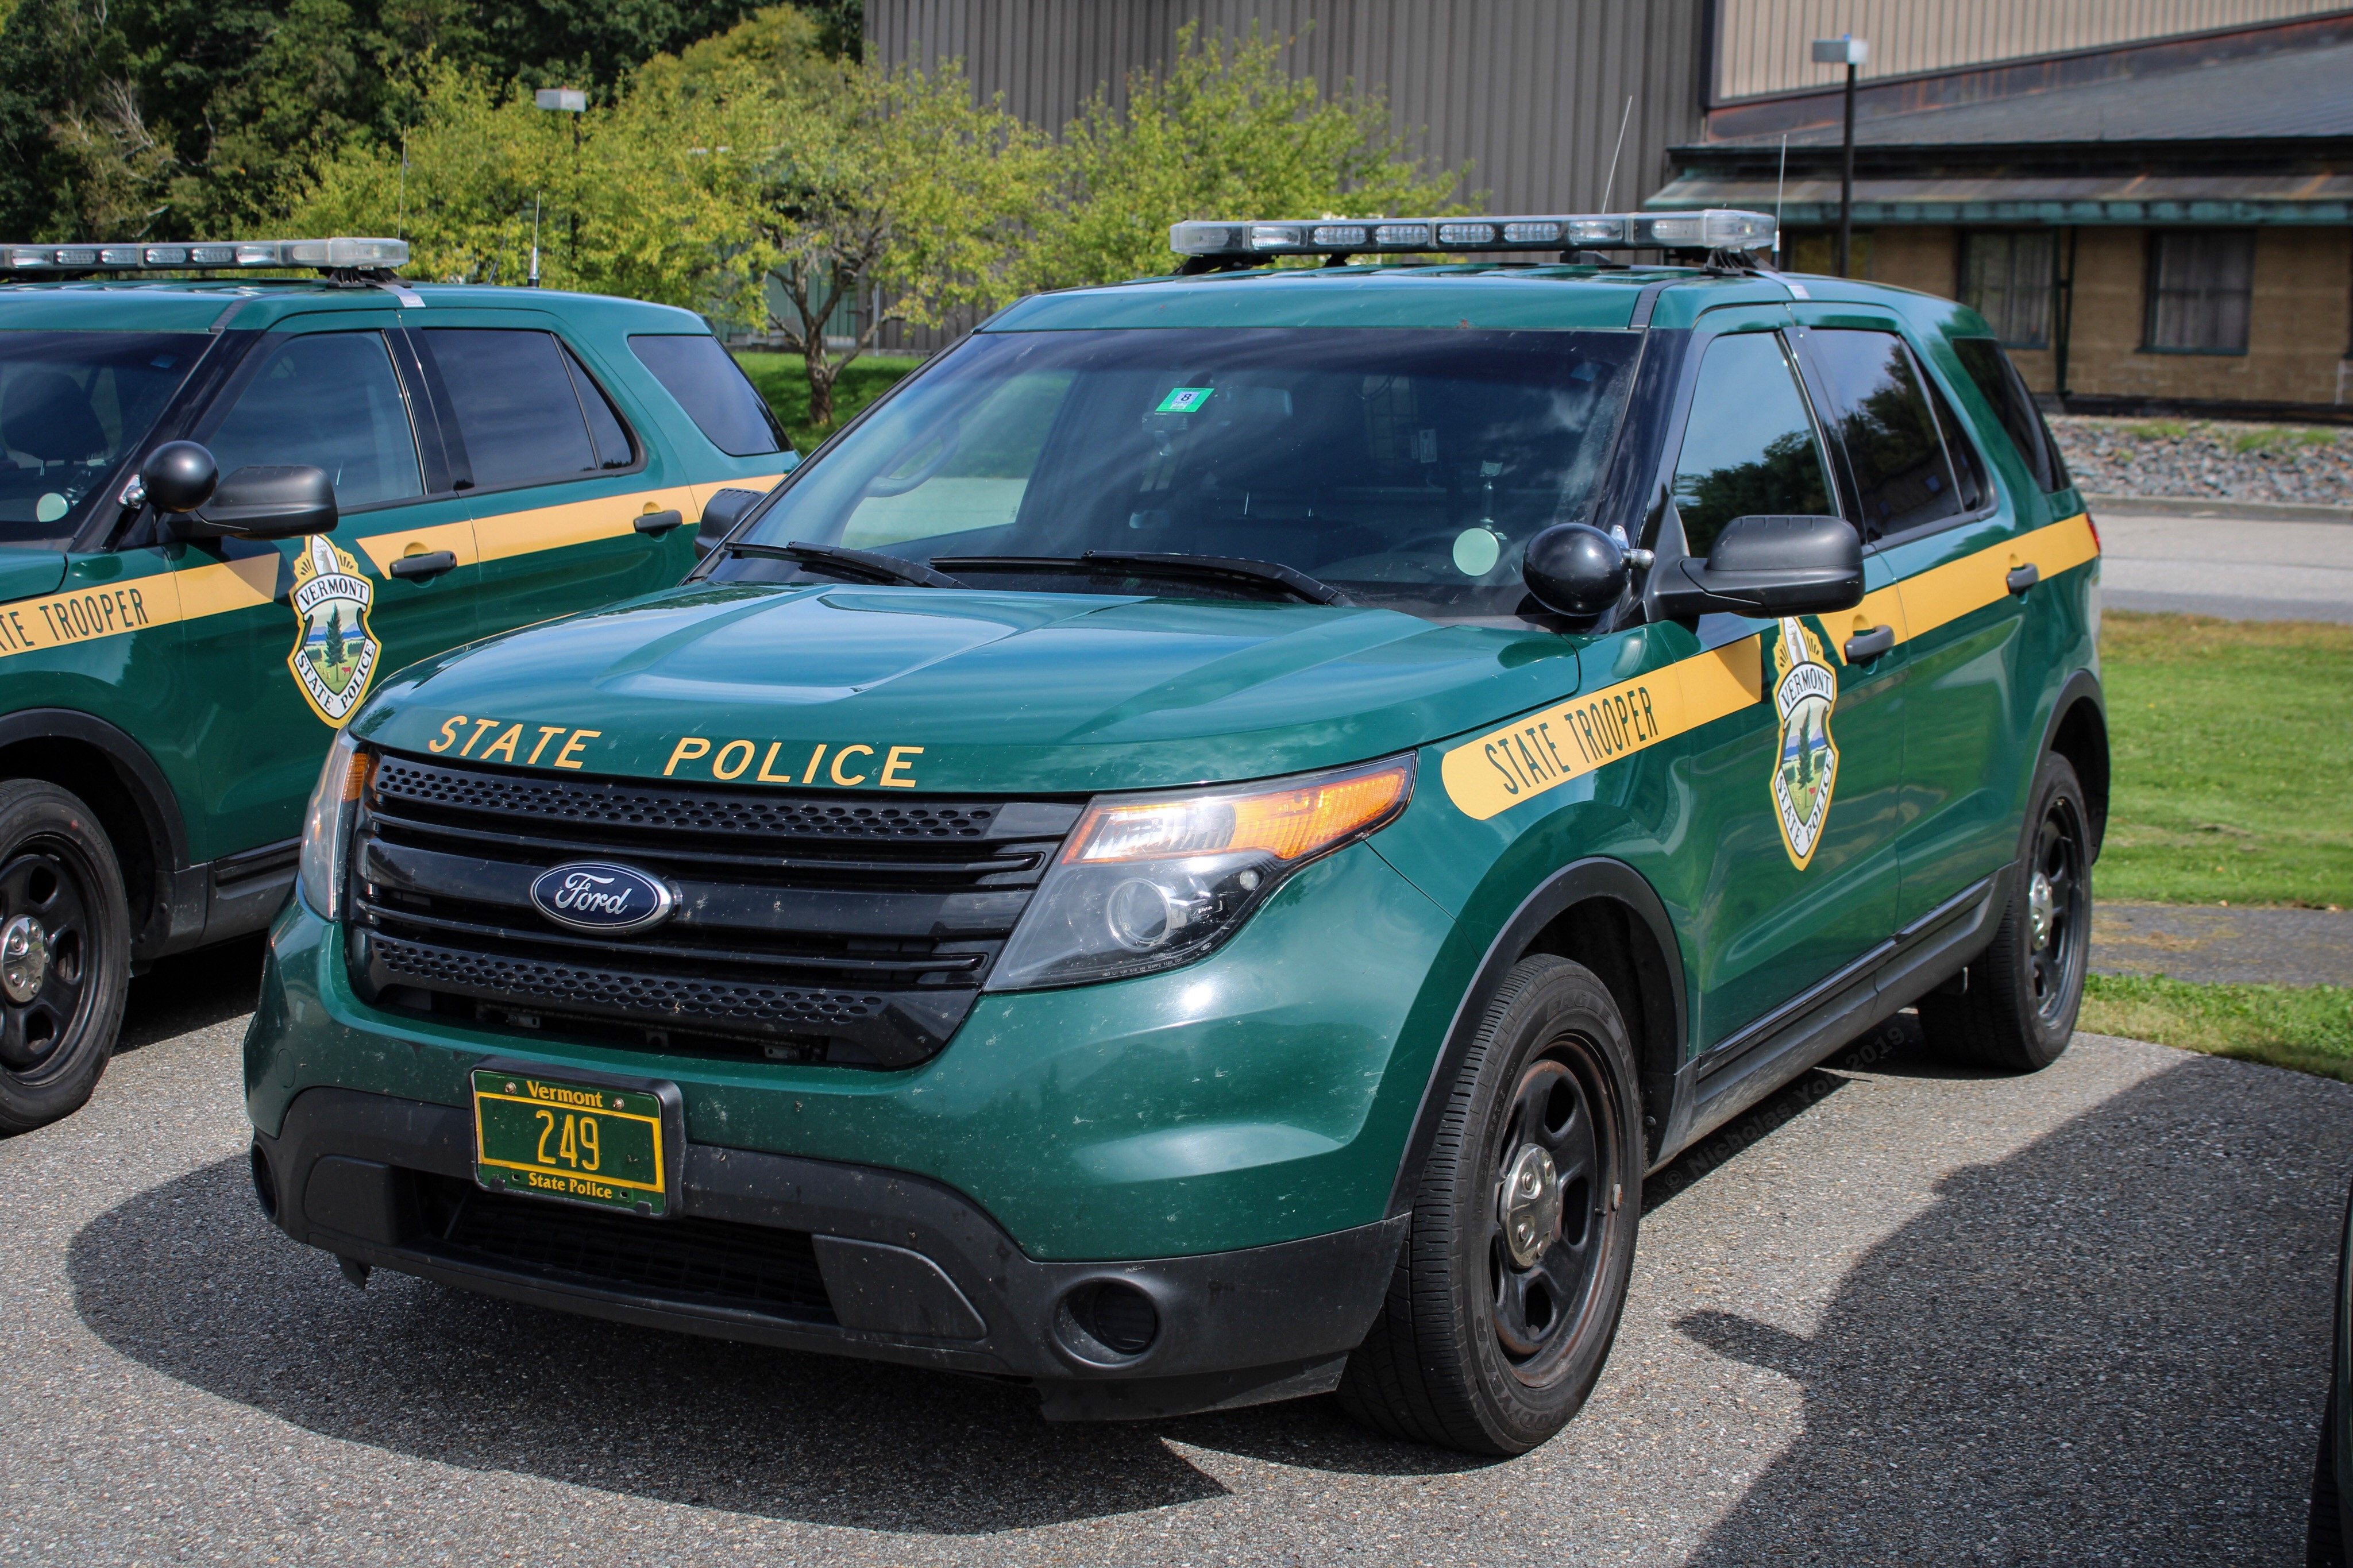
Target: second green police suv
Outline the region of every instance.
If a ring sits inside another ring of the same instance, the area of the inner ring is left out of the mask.
[[[1027,1380],[1050,1419],[1159,1415],[1331,1391],[1379,1430],[1480,1453],[1522,1452],[1560,1428],[1599,1375],[1624,1302],[1646,1173],[1903,1007],[1957,1060],[2031,1071],[2065,1048],[2080,994],[2108,769],[2095,657],[2098,542],[2022,384],[1976,314],[1921,295],[1764,269],[1769,219],[1716,213],[1177,226],[1177,275],[1025,300],[912,376],[781,484],[681,586],[421,663],[382,682],[327,759],[245,1053],[258,1196],[287,1233],[343,1260],[641,1325]],[[1637,248],[1694,264],[1623,267]]]

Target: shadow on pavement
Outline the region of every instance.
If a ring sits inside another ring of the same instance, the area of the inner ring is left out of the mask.
[[[1804,1434],[1767,1468],[1690,1561],[1743,1568],[1758,1563],[2300,1562],[2306,1488],[2327,1375],[2328,1323],[2351,1103],[2284,1074],[2252,1103],[2243,1066],[2189,1057],[1996,1163],[1958,1169],[1938,1184],[1936,1203],[1856,1261],[1810,1333],[1715,1310],[1684,1316],[1682,1331],[1722,1356],[1782,1373],[1805,1390]],[[2267,1126],[2256,1112],[2288,1107]]]
[[[824,1524],[963,1535],[1110,1515],[1223,1496],[1226,1489],[1170,1449],[1164,1436],[1303,1467],[1420,1475],[1463,1468],[1462,1457],[1390,1444],[1348,1425],[1329,1399],[1154,1424],[1049,1426],[1024,1387],[645,1331],[492,1300],[380,1271],[363,1293],[344,1285],[329,1256],[292,1244],[259,1216],[242,1157],[218,1162],[136,1196],[90,1223],[73,1240],[68,1265],[80,1317],[113,1349],[175,1379],[330,1437],[465,1468],[529,1474],[666,1501]]]
[[[208,949],[164,959],[132,981],[114,1054],[118,1055],[251,1013],[259,993],[266,938],[261,932]]]

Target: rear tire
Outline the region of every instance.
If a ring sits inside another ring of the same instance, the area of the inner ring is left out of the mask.
[[[2065,757],[2046,755],[2031,798],[2019,880],[1989,946],[1965,972],[1961,994],[1932,993],[1917,1004],[1924,1037],[1934,1052],[1956,1064],[2023,1074],[2046,1067],[2066,1050],[2079,1012],[2087,965],[2092,906],[2089,816],[2077,773]]]
[[[1557,957],[1538,954],[1514,965],[1493,999],[1454,1082],[1416,1195],[1409,1233],[1379,1317],[1349,1362],[1338,1394],[1345,1408],[1360,1422],[1396,1437],[1489,1456],[1522,1454],[1553,1436],[1582,1406],[1607,1360],[1625,1300],[1641,1205],[1642,1145],[1637,1060],[1617,1003],[1592,971]]]
[[[2347,1568],[2343,1534],[2343,1523],[2335,1462],[2337,1397],[2332,1385],[2323,1417],[2310,1491],[2306,1555],[2306,1568]]]
[[[116,858],[90,808],[74,795],[43,781],[0,782],[0,1134],[26,1131],[70,1114],[88,1100],[111,1054],[127,994],[130,935],[127,902]]]

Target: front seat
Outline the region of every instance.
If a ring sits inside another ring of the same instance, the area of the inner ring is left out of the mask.
[[[81,387],[68,374],[55,370],[33,370],[14,378],[0,404],[0,444],[44,463],[79,461],[101,454],[109,445],[107,435]]]

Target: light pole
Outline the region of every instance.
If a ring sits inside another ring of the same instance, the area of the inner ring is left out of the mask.
[[[580,143],[580,119],[588,105],[585,90],[566,88],[535,89],[534,105],[540,110],[567,113],[573,116],[572,130],[574,175],[576,183],[577,159]],[[577,208],[568,217],[570,239],[567,254],[569,261],[576,266]],[[538,263],[535,218],[534,242],[532,269],[532,287],[538,287]]]
[[[1837,249],[1837,273],[1842,278],[1851,275],[1852,198],[1853,178],[1856,89],[1858,67],[1867,59],[1868,41],[1843,35],[1839,39],[1815,40],[1811,45],[1812,63],[1845,65],[1844,105],[1840,214]]]

